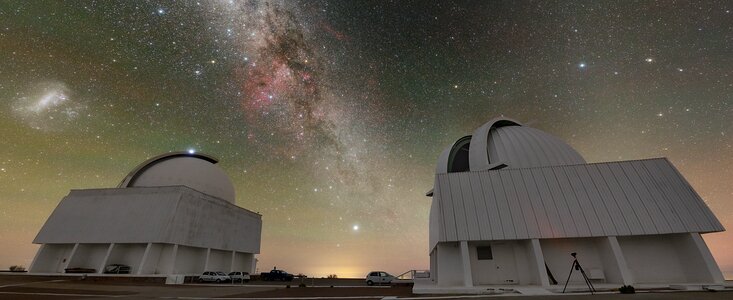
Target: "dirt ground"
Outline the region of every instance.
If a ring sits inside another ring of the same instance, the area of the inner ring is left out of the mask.
[[[37,299],[158,299],[262,299],[275,298],[284,300],[289,299],[329,300],[334,299],[380,299],[384,297],[410,298],[419,297],[421,300],[432,296],[426,295],[413,295],[410,287],[368,287],[360,280],[338,279],[312,279],[302,281],[309,287],[301,288],[297,287],[301,282],[297,280],[293,282],[252,282],[245,284],[198,284],[168,285],[146,282],[81,279],[77,277],[53,277],[0,275],[0,299],[16,299],[20,300]],[[700,299],[704,300],[733,299],[733,292],[656,292],[654,293],[639,293],[632,295],[609,294],[593,295],[560,295],[551,297],[557,300],[568,299],[577,300],[648,299],[652,300],[671,299]],[[481,297],[474,296],[463,297],[440,295],[438,299],[497,299],[489,296]],[[535,296],[517,296],[512,299],[539,299]]]

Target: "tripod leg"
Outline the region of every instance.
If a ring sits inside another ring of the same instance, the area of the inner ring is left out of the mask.
[[[583,276],[587,286],[588,286],[591,293],[594,294],[595,292],[595,290],[590,280],[587,276],[582,267],[578,263],[578,267],[582,275]]]
[[[576,261],[575,259],[571,266],[571,270],[570,271],[567,279],[562,293],[565,293],[569,280],[571,276],[576,263],[577,263],[577,259]]]

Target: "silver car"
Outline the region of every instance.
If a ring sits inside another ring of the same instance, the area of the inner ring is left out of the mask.
[[[207,271],[208,272],[204,272],[201,276],[200,275],[198,281],[201,282],[217,282],[215,283],[227,282],[231,280],[231,279],[228,275],[223,272],[219,272]]]
[[[248,272],[244,272],[234,271],[236,272],[231,272],[228,274],[232,281],[233,282],[249,282],[250,280],[250,275]]]
[[[376,284],[380,285],[383,284],[390,284],[395,278],[394,276],[382,271],[374,271],[369,273],[366,277],[366,283],[370,286]]]

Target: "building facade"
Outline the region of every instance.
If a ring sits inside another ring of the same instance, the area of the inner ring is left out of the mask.
[[[35,238],[34,243],[41,245],[29,269],[30,273],[64,273],[68,269],[88,269],[102,274],[107,266],[117,264],[130,266],[132,275],[199,275],[204,271],[240,271],[255,272],[256,256],[260,251],[261,215],[236,205],[234,188],[228,176],[216,164],[218,160],[208,155],[183,152],[174,152],[155,157],[141,164],[128,174],[116,188],[72,190],[58,205]]]
[[[467,288],[496,285],[512,285],[550,287],[564,284],[570,273],[574,252],[592,282],[627,284],[723,283],[723,276],[700,234],[723,231],[723,227],[704,202],[674,166],[665,158],[588,164],[578,152],[558,138],[510,119],[497,118],[476,129],[472,135],[459,139],[441,154],[436,171],[434,189],[427,194],[433,198],[429,218],[430,280],[415,284],[415,293],[453,292]],[[584,284],[584,278],[576,270],[569,279],[570,284]]]

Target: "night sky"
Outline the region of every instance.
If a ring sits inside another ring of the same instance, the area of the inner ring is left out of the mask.
[[[709,1],[698,3],[659,1],[512,2],[344,1],[265,2],[225,1],[121,1],[3,1],[0,5],[0,255],[0,270],[14,264],[29,265],[38,247],[30,243],[48,216],[70,189],[114,187],[137,164],[162,152],[193,150],[216,156],[236,186],[238,205],[263,214],[262,248],[258,268],[266,271],[272,266],[313,276],[362,276],[372,269],[395,273],[428,267],[428,216],[435,163],[442,149],[494,117],[503,115],[563,138],[590,162],[668,157],[682,172],[727,228],[733,227],[733,2]],[[705,238],[727,277],[733,275],[733,233],[706,234]]]

